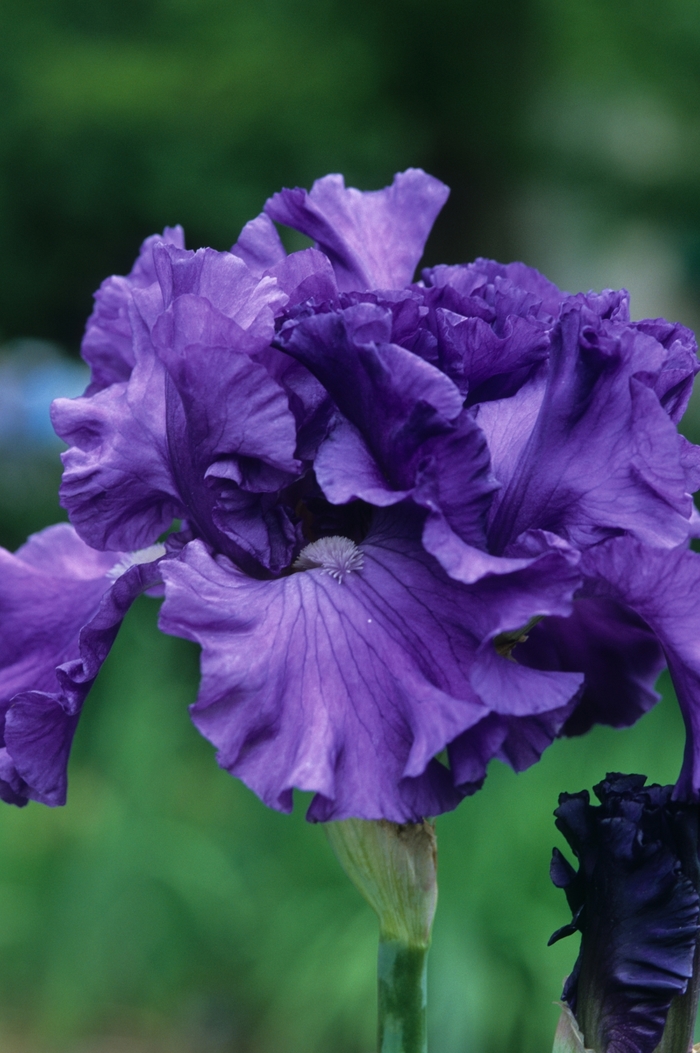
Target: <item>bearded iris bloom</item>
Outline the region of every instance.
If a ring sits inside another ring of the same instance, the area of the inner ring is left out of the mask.
[[[696,613],[684,624],[659,580],[681,580],[689,598],[694,594],[698,558],[687,549],[696,521],[691,494],[700,484],[700,456],[676,431],[699,365],[690,331],[662,321],[630,322],[626,293],[568,296],[525,265],[486,261],[413,273],[448,189],[420,170],[408,170],[382,191],[359,193],[336,176],[275,195],[228,252],[186,250],[179,227],[147,240],[130,275],[103,283],[82,346],[93,377],[84,397],[54,403],[53,426],[69,446],[60,497],[73,526],[38,536],[29,547],[71,545],[75,593],[24,608],[24,551],[3,557],[15,570],[0,582],[0,615],[16,638],[0,668],[8,800],[63,801],[68,748],[82,703],[131,598],[161,582],[165,593],[160,628],[202,646],[202,681],[192,720],[217,749],[219,763],[275,808],[290,811],[294,787],[314,793],[308,818],[324,821],[352,817],[413,823],[451,808],[481,785],[493,756],[522,770],[560,733],[582,733],[594,722],[629,725],[657,700],[652,686],[667,656],[691,730],[700,672],[691,640]],[[315,240],[315,247],[287,256],[273,222],[288,224]],[[23,738],[14,732],[31,696],[48,700]],[[691,744],[681,785],[697,793],[700,781]],[[61,649],[47,646],[55,623],[67,626]],[[96,649],[86,643],[108,621]],[[70,679],[81,661],[78,692]]]

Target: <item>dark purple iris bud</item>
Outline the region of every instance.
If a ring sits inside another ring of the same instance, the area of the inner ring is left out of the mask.
[[[672,800],[673,786],[645,786],[645,776],[611,774],[594,789],[600,805],[591,805],[588,792],[560,795],[556,822],[580,863],[577,872],[555,847],[551,865],[553,884],[565,890],[573,921],[555,932],[549,943],[579,931],[581,935],[580,952],[573,971],[565,983],[563,998],[574,1014],[587,1048],[599,1053],[651,1053],[659,1045],[666,1026],[673,1032],[662,1048],[681,1052],[690,1048],[697,1000],[697,977],[693,978],[697,949],[700,910],[698,856],[698,807]]]
[[[161,584],[158,562],[166,550],[162,544],[136,553],[99,552],[86,545],[68,524],[59,524],[33,536],[13,555],[0,548],[0,714],[2,721],[2,745],[0,749],[0,798],[19,806],[31,799],[51,805],[65,804],[67,760],[83,703],[111,647],[124,616],[136,596]]]

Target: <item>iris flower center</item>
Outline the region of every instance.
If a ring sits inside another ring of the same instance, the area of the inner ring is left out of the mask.
[[[321,538],[309,544],[303,548],[293,565],[292,569],[299,571],[314,569],[318,569],[334,578],[341,584],[351,572],[361,570],[364,563],[364,554],[352,540],[344,536],[336,535]]]

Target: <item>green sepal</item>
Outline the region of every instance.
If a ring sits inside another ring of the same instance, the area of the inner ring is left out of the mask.
[[[395,941],[411,948],[428,948],[437,902],[437,851],[434,825],[426,821],[416,824],[398,824],[384,820],[349,819],[326,824],[326,831],[336,854],[345,871],[379,918],[381,941]]]

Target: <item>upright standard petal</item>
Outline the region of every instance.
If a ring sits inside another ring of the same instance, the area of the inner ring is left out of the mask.
[[[152,334],[160,357],[167,367],[170,382],[167,389],[167,431],[170,462],[188,522],[219,551],[227,554],[241,565],[255,573],[256,566],[277,573],[290,564],[297,544],[296,532],[283,508],[277,505],[277,493],[301,475],[302,465],[295,457],[297,439],[296,422],[283,389],[251,355],[258,347],[258,340],[216,310],[206,299],[189,294],[180,296],[157,323]]]
[[[128,276],[112,276],[104,281],[95,295],[95,307],[88,321],[81,347],[82,358],[91,366],[92,373],[89,394],[115,383],[127,381],[135,362],[133,352],[129,308],[132,290],[144,289],[158,284],[153,259],[154,247],[162,242],[184,249],[184,234],[181,227],[166,227],[162,236],[154,235],[145,240],[132,270]]]
[[[430,230],[449,193],[448,187],[419,169],[409,169],[396,175],[391,186],[379,191],[361,192],[353,188],[346,188],[342,175],[329,175],[315,182],[310,192],[301,189],[283,190],[268,200],[264,209],[273,220],[291,227],[312,238],[331,261],[341,290],[398,289],[409,284],[412,280]]]
[[[261,315],[264,323],[271,320],[275,311],[286,303],[288,299],[273,277],[265,275],[260,277],[252,272],[241,258],[227,252],[218,252],[210,248],[200,249],[195,252],[177,249],[163,243],[154,248],[154,259],[164,310],[181,295],[192,294],[204,298],[227,317],[234,320],[244,329],[250,329]],[[149,314],[146,296],[137,296],[136,301],[145,320],[152,327],[154,320]]]
[[[129,317],[134,365],[127,379],[78,400],[57,400],[52,411],[55,430],[71,446],[65,454],[61,499],[80,535],[97,548],[128,550],[151,544],[179,517],[193,521],[201,531],[206,520],[215,543],[226,536],[212,520],[216,486],[229,489],[244,480],[245,493],[220,514],[225,519],[237,516],[243,525],[233,534],[257,537],[249,543],[261,561],[288,564],[296,540],[282,513],[256,507],[250,491],[268,493],[286,483],[299,465],[294,458],[295,422],[282,389],[252,357],[268,348],[274,332],[274,313],[289,300],[273,275],[255,276],[238,256],[208,249],[191,252],[162,241],[151,246],[149,260],[154,282],[130,289]],[[181,408],[185,372],[190,386],[197,387],[198,399],[189,399],[192,434],[187,433],[185,446],[174,444],[171,422]],[[298,268],[281,261],[291,288],[294,272],[302,285],[320,267],[317,254]],[[216,370],[225,371],[224,387],[235,387],[235,407],[224,401]],[[193,485],[202,501],[202,508],[192,507],[191,492]],[[187,479],[187,466],[195,465],[197,480]],[[230,483],[205,483],[208,478],[230,478]],[[237,382],[229,375],[237,362]],[[221,463],[227,456],[236,460],[224,467]],[[277,440],[284,431],[283,452]],[[187,366],[187,355],[198,364]],[[167,358],[169,347],[176,359]],[[208,400],[199,399],[206,389]]]
[[[244,261],[252,273],[259,277],[284,260],[287,255],[274,225],[264,211],[254,219],[245,224],[237,241],[231,248],[231,253]]]
[[[0,711],[3,727],[0,755],[0,797],[17,805],[32,799],[53,805],[65,803],[68,756],[83,702],[112,644],[124,615],[137,595],[161,581],[156,564],[163,550],[132,554],[96,552],[83,543],[70,525],[60,524],[35,535],[14,555],[0,549]]]
[[[417,451],[430,437],[451,431],[449,421],[460,414],[463,400],[456,386],[437,369],[398,345],[390,343],[392,316],[389,310],[374,304],[360,304],[342,310],[316,314],[283,324],[275,345],[304,364],[328,391],[344,418],[354,426],[357,444],[366,446],[376,465],[377,480],[383,477],[385,489],[398,491],[398,501],[414,483]],[[347,455],[346,443],[339,445],[336,435],[333,461],[327,465],[329,450],[324,461],[324,475],[330,475],[333,463],[342,462]],[[330,490],[330,478],[324,488],[333,502],[349,499]],[[366,496],[358,490],[356,497]]]
[[[152,544],[184,511],[172,473],[166,435],[165,369],[153,352],[149,336],[138,319],[133,319],[138,330],[135,345],[136,363],[127,382],[113,383],[106,389],[78,399],[57,399],[52,406],[52,420],[56,431],[70,446],[62,456],[64,470],[60,491],[61,502],[82,538],[95,548],[128,551]]]

